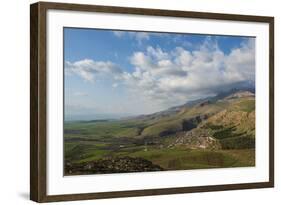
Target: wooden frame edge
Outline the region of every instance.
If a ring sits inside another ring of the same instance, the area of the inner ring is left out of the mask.
[[[191,193],[204,192],[227,191],[236,190],[251,189],[271,188],[275,186],[270,182],[258,182],[260,183],[255,183],[233,184],[222,185],[204,186],[191,187],[173,188],[156,189],[140,190],[122,191],[112,192],[90,193],[77,194],[57,195],[51,195],[45,196],[42,200],[37,202],[50,202],[69,201],[86,200],[101,199],[116,198],[133,197],[152,196],[163,195],[182,194]]]
[[[37,90],[38,78],[38,41],[39,43],[38,34],[38,4],[34,4],[30,6],[30,200],[38,201],[39,198],[38,193],[39,195],[38,182],[37,177],[39,176],[38,169],[38,158],[37,160],[38,152],[38,128],[37,124],[38,120],[38,115],[35,113],[38,109],[38,94]]]
[[[46,9],[69,10],[81,11],[90,12],[103,12],[112,13],[127,14],[144,15],[174,17],[183,17],[207,19],[226,20],[243,21],[258,22],[262,22],[269,23],[273,17],[269,16],[241,15],[243,14],[229,14],[210,12],[187,11],[181,10],[170,10],[156,9],[144,8],[128,7],[110,6],[96,5],[82,4],[68,3],[46,2],[40,2],[39,0],[38,4]]]
[[[270,17],[268,22],[269,24],[269,181],[272,183],[272,187],[274,187],[274,182],[275,176],[274,178],[275,168],[275,159],[274,154],[275,150],[274,143],[274,40],[275,42],[274,35],[274,17]]]
[[[39,2],[34,4],[30,5],[30,199],[37,202],[43,202],[46,197],[46,9]]]
[[[131,197],[170,194],[179,194],[199,192],[221,191],[245,189],[264,188],[274,187],[274,17],[264,16],[251,16],[247,15],[227,14],[168,10],[121,7],[101,6],[81,4],[56,3],[44,2],[39,2],[30,5],[30,199],[37,202],[50,202],[59,201],[82,200],[111,198],[124,197]],[[269,123],[270,129],[269,138],[269,145],[270,149],[269,158],[269,181],[265,182],[217,185],[192,187],[170,188],[158,189],[138,190],[81,194],[57,195],[47,195],[46,186],[47,173],[46,172],[46,114],[46,96],[47,92],[46,83],[46,12],[48,9],[71,10],[85,11],[89,12],[93,11],[100,12],[130,14],[183,17],[208,19],[263,22],[269,24],[269,72],[270,84],[269,89],[270,97],[270,116]]]

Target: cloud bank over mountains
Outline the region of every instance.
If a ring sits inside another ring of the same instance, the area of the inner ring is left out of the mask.
[[[176,47],[169,51],[166,51],[158,47],[147,46],[145,51],[136,51],[131,54],[129,61],[133,69],[130,73],[124,69],[119,65],[110,61],[96,61],[93,59],[84,59],[74,62],[65,61],[65,72],[69,75],[78,75],[86,82],[94,85],[96,80],[106,80],[114,87],[123,86],[133,95],[137,93],[140,98],[150,101],[156,102],[164,106],[171,106],[176,103],[179,104],[194,99],[216,94],[222,87],[244,81],[255,82],[255,40],[251,38],[246,40],[227,54],[220,49],[216,41],[207,36],[205,40],[197,49],[191,50],[181,47]],[[120,36],[125,34],[115,34]]]

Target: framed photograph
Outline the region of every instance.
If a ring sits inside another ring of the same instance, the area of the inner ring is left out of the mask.
[[[274,21],[273,17],[132,8],[40,2],[31,5],[30,34],[31,90],[30,186],[31,200],[42,202],[169,194],[274,187]]]

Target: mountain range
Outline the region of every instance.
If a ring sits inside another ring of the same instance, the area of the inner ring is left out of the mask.
[[[132,118],[130,118],[130,121],[135,121],[142,122],[143,126],[139,132],[138,138],[145,138],[147,143],[158,143],[160,138],[170,138],[170,142],[168,146],[171,147],[185,144],[187,146],[194,148],[210,148],[218,149],[225,148],[229,149],[244,148],[253,148],[255,143],[255,93],[251,92],[251,89],[237,90],[239,89],[232,89],[230,90],[219,94],[215,96],[194,101],[188,102],[182,105],[170,108],[166,110],[148,115],[143,115]],[[245,143],[240,141],[245,141]]]

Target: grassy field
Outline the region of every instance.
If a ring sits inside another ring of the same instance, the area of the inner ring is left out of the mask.
[[[161,149],[153,147],[152,146],[147,148],[143,146],[133,147],[135,146],[129,146],[125,148],[113,149],[108,145],[103,144],[99,146],[95,143],[91,144],[81,144],[74,146],[70,143],[66,143],[66,158],[72,160],[77,163],[89,162],[93,160],[101,159],[107,157],[121,156],[140,157],[148,160],[162,167],[166,170],[198,169],[205,168],[237,167],[251,166],[255,166],[255,149],[223,150],[215,151],[205,150],[197,150],[187,149],[183,147],[168,149]]]
[[[116,122],[81,123],[66,123],[65,128],[70,132],[73,130],[79,130],[79,132],[70,134],[65,134],[65,160],[75,163],[84,163],[108,157],[124,156],[139,157],[146,159],[162,167],[166,170],[200,169],[207,168],[236,167],[251,166],[255,165],[255,149],[239,149],[217,150],[216,151],[200,149],[189,149],[184,146],[166,149],[167,148],[156,145],[145,145],[143,141],[139,146],[139,139],[135,137],[142,125],[139,123],[131,124]],[[164,144],[170,140],[169,138],[163,138],[160,144]]]

